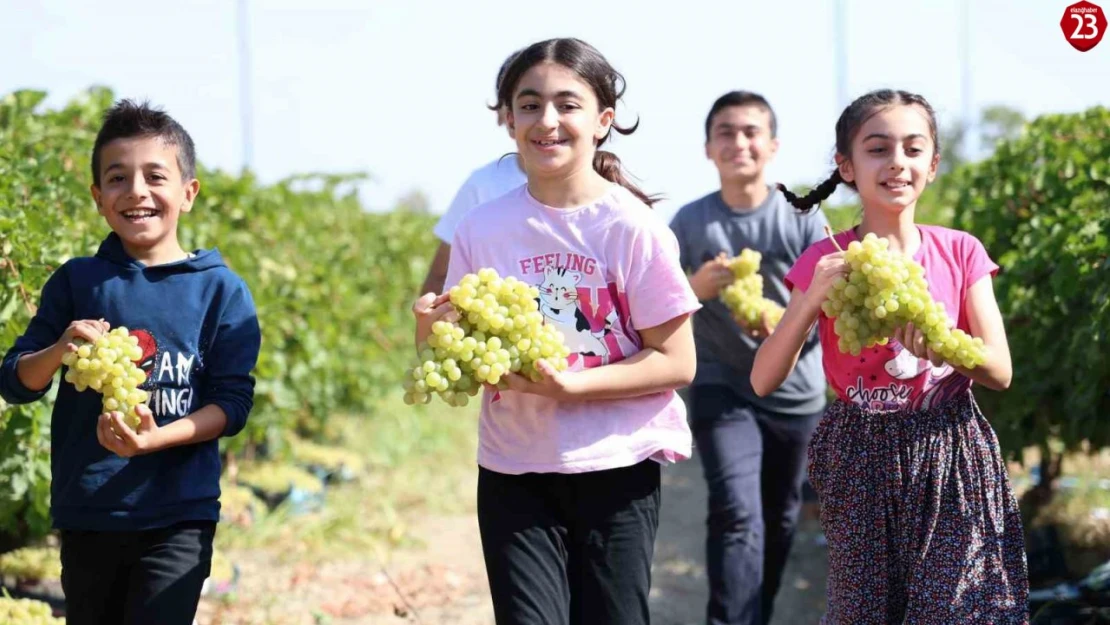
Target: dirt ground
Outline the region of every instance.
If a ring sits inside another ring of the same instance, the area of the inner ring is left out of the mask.
[[[205,598],[198,616],[198,625],[398,625],[405,623],[465,625],[493,625],[493,619],[484,574],[476,518],[468,514],[427,519],[412,530],[424,546],[399,550],[386,564],[364,554],[352,554],[352,559],[318,565],[281,563],[277,555],[263,551],[229,553],[242,574],[234,595],[221,599]],[[706,491],[697,457],[664,470],[663,505],[655,558],[651,602],[654,625],[692,625],[704,623],[704,606],[707,595],[704,562]],[[773,625],[815,624],[824,607],[825,551],[819,541],[820,529],[808,507],[791,555],[777,602]]]

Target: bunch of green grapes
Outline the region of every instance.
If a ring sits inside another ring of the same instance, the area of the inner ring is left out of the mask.
[[[7,625],[64,625],[64,619],[54,617],[51,606],[41,601],[26,599],[11,599],[5,591],[4,596],[0,596],[0,623]]]
[[[760,269],[762,253],[745,247],[738,255],[727,260],[726,263],[729,268],[737,279],[754,274]]]
[[[52,580],[60,579],[61,573],[60,552],[57,548],[49,547],[25,547],[0,555],[0,577],[11,577],[17,580],[25,581]]]
[[[500,385],[507,373],[518,373],[534,381],[541,379],[535,363],[545,359],[559,372],[567,369],[569,352],[562,334],[555,327],[544,323],[544,317],[538,308],[538,289],[511,276],[503,279],[493,269],[483,268],[476,273],[464,276],[459,284],[449,289],[450,301],[462,318],[456,323],[440,321],[433,324],[432,332],[406,377],[404,401],[408,404],[429,403],[434,393],[449,405],[459,407],[467,405],[469,397],[477,396],[483,384]]]
[[[734,316],[742,320],[749,326],[759,326],[763,313],[767,313],[769,322],[773,328],[780,321],[785,309],[776,302],[763,297],[763,278],[758,272],[761,262],[761,253],[744,247],[740,254],[728,260],[727,264],[736,280],[721,291],[720,298]]]
[[[896,329],[911,323],[925,333],[928,346],[948,362],[969,369],[984,363],[985,349],[982,340],[954,327],[943,305],[931,298],[924,276],[924,268],[909,257],[889,250],[887,240],[868,232],[862,241],[853,241],[848,247],[844,258],[851,268],[848,276],[836,279],[822,309],[827,316],[834,319],[834,330],[839,338],[838,347],[841,352],[857,355],[865,348],[886,344]]]
[[[138,388],[146,379],[146,374],[134,363],[143,356],[136,337],[130,336],[127,328],[121,326],[111,330],[92,343],[79,339],[73,342],[78,348],[76,352],[67,352],[61,361],[68,369],[64,377],[65,381],[74,385],[80,393],[90,388],[103,395],[102,406],[104,412],[118,411],[123,413],[125,423],[133,429],[137,429],[140,421],[136,408],[141,404],[145,404],[149,398],[148,392]]]

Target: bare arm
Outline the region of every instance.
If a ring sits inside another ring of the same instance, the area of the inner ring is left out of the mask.
[[[157,438],[157,447],[161,449],[203,442],[217,438],[227,425],[227,417],[222,408],[215,404],[209,404],[183,418],[174,421],[159,429],[160,434]]]
[[[777,390],[795,367],[802,348],[820,312],[820,301],[807,297],[805,292],[795,288],[781,320],[767,339],[762,343],[757,351],[750,378],[754,392],[762,398]]]
[[[994,294],[992,280],[988,275],[971,285],[965,303],[965,310],[972,336],[981,338],[985,344],[986,358],[984,363],[971,371],[955,366],[956,370],[973,380],[993,390],[1006,390],[1012,381],[1012,362],[1002,316]]]
[[[451,246],[441,241],[432,259],[424,282],[421,288],[420,294],[432,293],[439,294],[442,292],[446,279],[451,250]]]
[[[689,282],[692,290],[699,301],[708,301],[718,297],[722,289],[731,284],[735,279],[732,272],[725,263],[726,259],[723,251],[717,258],[707,261],[700,266],[696,272],[689,276]]]
[[[794,288],[782,318],[772,334],[765,340],[757,351],[750,378],[755,393],[762,397],[774,392],[783,383],[795,366],[806,339],[821,311],[821,306],[835,280],[848,274],[850,267],[845,261],[843,251],[824,255],[816,264],[813,277],[806,291]]]
[[[55,344],[36,352],[22,356],[17,363],[17,373],[20,382],[30,390],[37,392],[42,391],[52,381],[53,377],[62,364],[62,358],[66,352],[65,348]]]
[[[575,372],[557,372],[545,363],[539,368],[544,377],[537,383],[517,374],[510,374],[504,378],[509,390],[538,394],[565,401],[581,401],[635,397],[684,387],[692,381],[696,370],[696,359],[690,314],[680,316],[654,327],[640,330],[644,348],[632,356],[616,363]]]
[[[416,352],[418,354],[432,333],[432,327],[436,321],[442,320],[453,323],[459,321],[461,317],[450,302],[450,293],[444,293],[437,296],[430,292],[424,294],[413,303],[412,310],[415,318],[414,341]]]
[[[970,287],[964,305],[964,312],[967,316],[971,335],[982,339],[985,347],[985,362],[971,370],[949,363],[953,369],[974,381],[993,390],[1000,391],[1009,387],[1012,377],[1012,363],[1001,313],[993,292],[992,279],[987,275]],[[894,337],[916,357],[928,359],[938,366],[944,360],[925,345],[927,341],[923,332],[909,324],[905,329],[900,328]]]
[[[424,282],[421,288],[420,294],[432,293],[437,294],[441,293],[445,283],[450,256],[451,246],[445,242],[440,242],[431,262]]]
[[[221,407],[215,404],[209,404],[187,416],[159,428],[155,422],[148,407],[139,406],[140,424],[138,430],[134,431],[124,423],[122,413],[117,412],[102,414],[98,422],[97,437],[102,446],[122,457],[130,457],[147,454],[174,447],[200,443],[217,438],[227,426],[227,415]]]
[[[690,315],[682,315],[657,326],[639,331],[643,342],[643,349],[627,359],[608,365],[575,372],[569,384],[569,399],[578,400],[616,399],[650,394],[681,388],[692,382],[696,369],[696,356]]]

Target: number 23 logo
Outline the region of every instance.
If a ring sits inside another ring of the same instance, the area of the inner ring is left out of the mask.
[[[1100,33],[1095,15],[1089,13],[1083,14],[1072,13],[1070,16],[1077,24],[1074,32],[1070,35],[1069,39],[1092,39],[1098,37]],[[1087,28],[1087,34],[1083,34],[1085,25]]]
[[[1099,6],[1087,0],[1082,0],[1066,7],[1060,21],[1060,26],[1067,41],[1074,49],[1084,52],[1091,50],[1100,42],[1107,27],[1107,22],[1105,14]]]

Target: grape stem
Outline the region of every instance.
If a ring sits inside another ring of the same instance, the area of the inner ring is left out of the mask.
[[[826,234],[838,252],[843,252],[844,250],[840,246],[836,240],[830,226],[824,225],[824,230]]]

